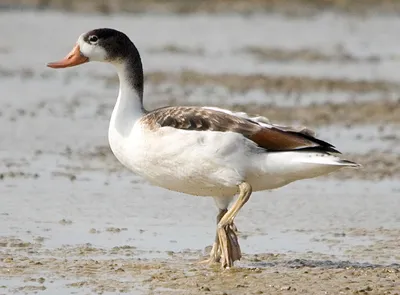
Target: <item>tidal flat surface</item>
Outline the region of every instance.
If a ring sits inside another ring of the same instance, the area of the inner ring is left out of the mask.
[[[0,271],[0,294],[272,294],[397,294],[400,289],[400,196],[400,57],[400,17],[386,15],[363,18],[326,12],[312,17],[290,17],[278,14],[258,14],[247,16],[236,14],[136,14],[90,15],[53,12],[27,12],[5,11],[0,15],[0,53]],[[256,193],[241,211],[236,222],[244,255],[237,268],[226,271],[197,264],[206,255],[214,238],[216,210],[212,199],[188,196],[154,187],[125,169],[116,161],[108,147],[107,136],[108,121],[118,92],[118,82],[111,66],[95,63],[58,71],[45,68],[46,63],[63,57],[71,48],[80,34],[96,27],[112,27],[125,31],[141,51],[145,72],[145,105],[149,109],[165,105],[212,105],[263,115],[277,123],[304,125],[315,130],[320,138],[334,143],[344,156],[365,165],[361,170],[344,170],[324,177],[295,183],[274,191]]]

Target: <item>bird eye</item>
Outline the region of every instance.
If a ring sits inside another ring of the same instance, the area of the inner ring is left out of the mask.
[[[98,37],[95,35],[90,35],[88,39],[91,44],[93,44],[97,42],[98,41]]]

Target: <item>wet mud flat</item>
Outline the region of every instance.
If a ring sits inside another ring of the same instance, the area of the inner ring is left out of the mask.
[[[0,34],[10,36],[0,41],[0,82],[3,92],[0,98],[0,131],[2,135],[0,152],[0,294],[320,294],[399,294],[400,228],[399,209],[400,149],[400,61],[398,57],[400,19],[390,16],[360,19],[327,13],[314,18],[295,19],[280,15],[242,17],[237,15],[117,15],[111,16],[13,11],[0,14]],[[262,115],[277,123],[303,125],[315,130],[320,138],[334,143],[346,158],[362,163],[365,169],[345,170],[319,178],[294,183],[278,190],[255,193],[240,213],[236,222],[244,258],[233,269],[221,271],[218,265],[209,267],[196,263],[206,257],[214,238],[216,210],[212,199],[193,197],[153,187],[121,166],[112,154],[107,143],[108,123],[118,90],[118,82],[110,67],[98,63],[56,72],[45,68],[45,63],[65,55],[83,31],[100,26],[116,27],[127,32],[140,49],[145,67],[145,103],[148,110],[165,105],[213,105]]]
[[[43,247],[40,240],[31,243],[16,239],[2,238],[0,243],[2,267],[0,273],[3,278],[0,287],[0,294],[22,294],[26,293],[53,294],[112,294],[116,293],[139,294],[313,294],[399,294],[400,282],[400,264],[386,265],[335,260],[328,256],[319,254],[296,255],[294,259],[290,254],[261,253],[254,255],[245,255],[237,267],[222,271],[218,265],[209,267],[198,264],[203,252],[190,250],[179,252],[145,252],[128,245],[114,247],[109,250],[94,247],[89,244],[78,246],[67,246],[50,250]]]

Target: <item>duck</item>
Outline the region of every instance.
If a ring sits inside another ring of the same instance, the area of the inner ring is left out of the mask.
[[[98,28],[81,34],[70,52],[61,60],[48,63],[48,67],[56,69],[73,67],[90,62],[104,62],[113,65],[119,77],[119,92],[111,115],[108,132],[108,140],[112,152],[121,164],[153,185],[166,189],[195,196],[212,197],[218,210],[216,218],[217,223],[215,238],[208,258],[198,262],[212,264],[219,263],[222,269],[231,268],[242,256],[238,238],[238,232],[234,220],[241,209],[249,200],[253,192],[277,189],[299,180],[309,179],[328,174],[345,167],[358,168],[362,165],[342,158],[340,152],[331,144],[316,137],[315,132],[308,128],[300,126],[286,126],[271,123],[267,118],[210,106],[167,106],[148,111],[143,106],[144,92],[144,78],[142,60],[137,47],[125,33],[111,28]]]

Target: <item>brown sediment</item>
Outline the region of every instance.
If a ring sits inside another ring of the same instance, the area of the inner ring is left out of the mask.
[[[313,62],[327,62],[350,63],[378,63],[385,59],[396,59],[396,56],[389,55],[387,57],[375,55],[361,57],[353,55],[342,48],[338,45],[333,53],[325,53],[312,49],[294,49],[292,50],[286,49],[255,46],[249,46],[236,51],[239,54],[247,54],[261,61],[288,62],[292,61]],[[160,47],[154,47],[147,50],[150,53],[165,53],[187,55],[202,56],[206,53],[204,48],[192,48],[171,44]]]
[[[333,291],[339,294],[364,294],[372,291],[377,294],[381,293],[395,291],[398,285],[389,280],[399,278],[399,273],[397,269],[386,268],[376,269],[377,268],[365,269],[343,268],[333,269],[306,267],[299,266],[294,268],[276,267],[269,269],[236,269],[225,272],[194,271],[192,276],[185,275],[185,273],[174,273],[171,277],[171,271],[167,270],[162,271],[156,276],[152,282],[156,286],[161,286],[178,291],[184,288],[192,294],[201,294],[205,292],[211,294],[316,294],[320,292],[327,294]],[[376,277],[383,277],[383,283]]]
[[[382,56],[377,56],[357,57],[339,48],[332,54],[328,54],[318,51],[310,49],[287,50],[279,48],[271,48],[263,47],[251,46],[242,49],[238,53],[245,53],[253,56],[259,60],[264,61],[274,61],[287,62],[292,61],[315,62],[335,62],[346,63],[350,62],[355,63],[359,62],[378,63],[382,60]],[[389,56],[388,58],[390,59],[395,57]]]
[[[363,93],[382,91],[399,90],[399,85],[395,83],[391,83],[383,80],[371,81],[362,80],[356,81],[345,79],[317,78],[313,78],[305,76],[272,76],[260,74],[243,75],[241,74],[211,74],[192,71],[183,71],[179,73],[163,72],[153,72],[145,74],[146,82],[154,84],[169,83],[181,86],[195,86],[212,85],[221,86],[232,92],[243,92],[255,89],[260,89],[269,92],[297,93],[317,91],[331,92],[336,91],[347,91]],[[108,79],[108,81],[118,83],[117,79],[113,77]]]
[[[363,264],[340,260],[328,255],[313,253],[293,257],[283,254],[261,253],[257,255],[244,255],[240,266],[227,270],[221,270],[219,266],[211,267],[196,264],[200,256],[200,251],[184,252],[173,252],[170,259],[140,259],[140,254],[134,247],[128,246],[115,247],[109,250],[94,247],[90,245],[65,247],[54,249],[46,249],[29,246],[21,248],[8,243],[6,247],[2,246],[0,277],[5,279],[2,289],[7,292],[20,291],[37,291],[52,287],[70,288],[78,292],[90,290],[97,293],[106,292],[119,292],[128,293],[138,290],[163,290],[162,294],[268,294],[313,294],[322,293],[331,294],[394,294],[399,290],[400,268],[395,264]],[[373,244],[368,248],[370,253],[377,253],[385,244],[387,249],[398,249],[399,244],[390,239],[386,244],[383,239],[376,248]],[[20,286],[8,286],[7,279],[21,277]],[[7,241],[8,237],[3,237],[2,241]]]
[[[382,100],[362,102],[334,103],[329,103],[306,106],[283,107],[275,106],[263,106],[258,104],[236,105],[229,108],[238,111],[244,111],[251,114],[259,114],[264,116],[273,122],[283,122],[287,124],[291,122],[300,122],[313,130],[313,126],[344,124],[351,128],[352,124],[379,124],[383,125],[390,123],[400,124],[400,101],[382,99]]]

